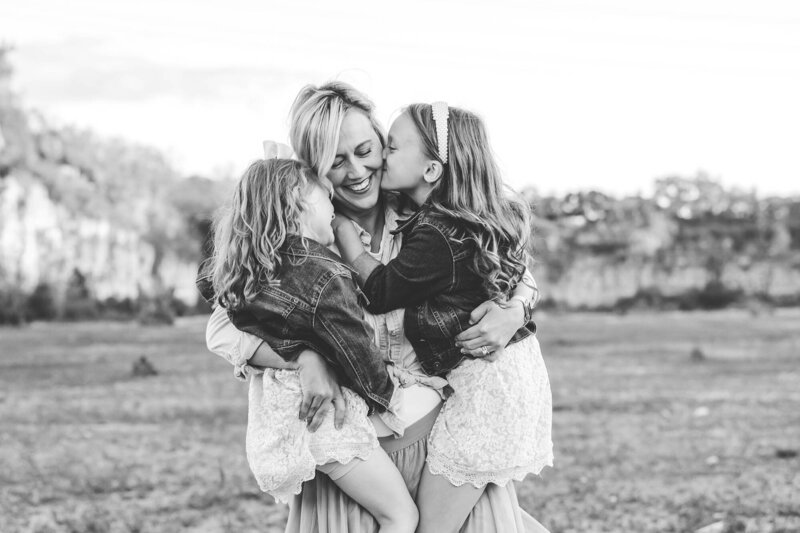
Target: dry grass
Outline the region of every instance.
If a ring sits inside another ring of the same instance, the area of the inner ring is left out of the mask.
[[[540,335],[554,390],[557,469],[547,470],[542,479],[528,479],[519,489],[523,505],[556,533],[595,531],[690,531],[724,519],[728,531],[777,532],[800,531],[800,457],[782,457],[800,449],[800,310],[786,310],[757,318],[736,310],[716,313],[611,315],[581,314],[539,316]],[[166,328],[100,323],[72,324],[37,324],[24,329],[0,329],[0,532],[262,532],[281,531],[286,510],[260,494],[247,468],[243,449],[247,386],[233,379],[229,365],[206,352],[203,339],[204,319],[191,319]],[[131,366],[144,354],[160,372],[156,377],[133,378]],[[697,346],[706,357],[691,361],[690,354]]]

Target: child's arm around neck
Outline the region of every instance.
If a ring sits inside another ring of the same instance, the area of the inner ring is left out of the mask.
[[[358,279],[368,300],[367,309],[373,313],[384,313],[394,309],[404,308],[417,305],[428,299],[451,289],[455,283],[453,254],[449,241],[440,230],[429,224],[417,224],[404,238],[404,243],[397,257],[384,266],[363,250],[354,229],[351,224],[341,223],[336,230],[337,244],[343,257],[358,273]]]

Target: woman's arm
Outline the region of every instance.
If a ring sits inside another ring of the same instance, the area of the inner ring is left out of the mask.
[[[206,331],[206,344],[209,351],[225,359],[234,366],[234,375],[241,380],[246,380],[252,371],[260,372],[262,367],[273,366],[269,363],[278,364],[285,364],[285,362],[257,337],[239,330],[232,324],[224,308],[217,306],[213,311],[208,321]]]
[[[484,357],[482,347],[486,347],[489,354],[507,345],[518,329],[527,323],[527,314],[525,310],[525,305],[535,306],[539,291],[532,273],[526,268],[521,281],[517,285],[508,301],[503,306],[493,301],[487,301],[478,306],[470,315],[470,323],[475,324],[455,337],[456,345],[462,348],[462,352],[475,357]]]
[[[213,312],[207,325],[206,336],[207,347],[211,352],[224,358],[235,366],[234,374],[238,379],[245,380],[253,372],[261,372],[264,368],[287,369],[297,369],[299,373],[303,396],[298,418],[309,420],[309,431],[315,431],[322,422],[328,409],[333,405],[335,412],[334,424],[337,429],[341,427],[346,411],[346,407],[335,375],[321,355],[311,350],[303,350],[295,362],[287,362],[269,347],[262,339],[239,330],[232,324],[224,308],[216,307]]]

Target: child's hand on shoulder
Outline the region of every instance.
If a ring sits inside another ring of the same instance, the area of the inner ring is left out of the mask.
[[[340,214],[336,213],[332,222],[332,227],[334,232],[338,232],[344,224],[349,224],[355,231],[355,228],[351,220],[345,216]]]

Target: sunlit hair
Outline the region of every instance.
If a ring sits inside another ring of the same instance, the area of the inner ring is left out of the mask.
[[[471,112],[450,106],[448,124],[448,163],[443,165],[443,173],[428,197],[431,212],[459,221],[456,238],[474,241],[477,250],[472,267],[474,272],[488,282],[488,288],[494,297],[506,296],[521,279],[526,267],[527,256],[525,246],[530,236],[530,208],[522,198],[504,184],[489,143],[485,127],[481,119]],[[436,128],[430,104],[412,104],[405,109],[420,134],[426,157],[443,163],[438,154]]]
[[[324,187],[315,173],[306,165],[298,161],[286,159],[257,160],[247,169],[238,183],[230,201],[217,215],[214,222],[214,254],[212,266],[212,281],[218,304],[230,310],[238,309],[253,299],[281,265],[281,258],[278,252],[288,234],[300,234],[302,230],[300,215],[308,207],[304,199],[310,186]]]
[[[385,145],[384,130],[374,115],[374,105],[364,94],[345,82],[331,81],[319,87],[308,85],[302,89],[293,103],[290,113],[290,142],[297,157],[307,163],[319,176],[327,176],[334,162],[339,141],[341,125],[348,110],[355,109],[364,113],[368,118],[383,147]]]

